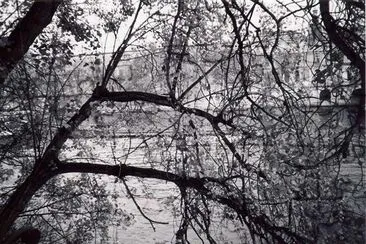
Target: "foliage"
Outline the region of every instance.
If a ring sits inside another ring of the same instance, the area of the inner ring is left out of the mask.
[[[165,223],[149,215],[138,199],[153,200],[159,195],[165,196],[162,204],[172,208],[179,219],[174,235],[177,243],[188,243],[193,240],[202,240],[214,243],[230,241],[224,231],[233,227],[239,239],[249,243],[327,243],[332,241],[363,243],[365,197],[362,192],[365,149],[364,126],[364,68],[361,64],[364,59],[364,8],[360,1],[341,1],[330,6],[328,1],[274,1],[270,3],[255,1],[199,1],[187,0],[141,1],[135,4],[129,1],[110,0],[111,7],[102,7],[102,2],[96,0],[83,2],[67,0],[59,5],[50,24],[44,28],[12,71],[7,63],[1,62],[6,79],[1,84],[1,133],[0,153],[1,187],[0,236],[11,235],[12,230],[29,225],[41,230],[43,243],[86,243],[94,240],[105,241],[110,237],[109,226],[134,224],[133,215],[120,206],[127,198],[153,227]],[[31,1],[23,1],[17,5],[4,0],[1,5],[8,11],[0,16],[2,36],[9,36],[30,10]],[[160,183],[147,184],[129,178],[147,178],[174,183],[177,187],[169,192],[153,191]],[[351,96],[357,88],[361,91],[356,98]],[[330,24],[337,29],[333,34],[329,32]],[[78,57],[79,49],[89,53]]]

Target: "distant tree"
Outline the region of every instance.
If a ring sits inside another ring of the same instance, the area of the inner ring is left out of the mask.
[[[365,201],[360,194],[364,181],[350,176],[342,171],[346,163],[356,165],[356,175],[362,175],[365,154],[364,121],[364,50],[364,1],[275,1],[268,3],[257,1],[196,1],[192,0],[162,1],[141,1],[135,5],[128,1],[109,1],[115,7],[103,9],[98,1],[48,1],[2,1],[3,13],[1,17],[0,67],[1,137],[1,178],[0,241],[7,244],[24,227],[41,234],[41,242],[85,243],[97,237],[101,240],[108,239],[108,224],[129,223],[130,217],[117,203],[116,199],[125,196],[130,197],[140,212],[152,225],[163,224],[150,218],[134,197],[135,191],[127,179],[134,178],[154,179],[174,183],[179,194],[179,202],[167,198],[167,205],[178,205],[181,220],[175,236],[176,243],[190,243],[189,229],[201,240],[215,243],[224,240],[212,231],[229,223],[236,225],[244,243],[327,243],[331,241],[362,243],[364,239],[364,213]],[[78,49],[103,51],[98,36],[111,37],[114,41],[112,54],[101,53],[97,58],[77,57]],[[126,193],[110,191],[107,181],[99,175],[114,176],[116,184],[124,187]],[[88,22],[89,15],[99,19],[98,25]],[[144,160],[130,160],[135,155],[140,155]],[[145,198],[149,198],[148,189],[143,189]]]

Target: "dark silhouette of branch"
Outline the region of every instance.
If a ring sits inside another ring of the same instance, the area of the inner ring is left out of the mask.
[[[181,189],[190,188],[195,190],[209,199],[230,207],[242,217],[242,218],[249,217],[250,221],[257,227],[258,231],[270,233],[272,237],[278,241],[283,241],[283,235],[287,236],[287,239],[290,239],[304,243],[310,243],[310,240],[293,232],[285,227],[279,227],[273,224],[268,218],[268,217],[262,214],[258,215],[247,209],[246,203],[235,197],[222,196],[212,191],[208,187],[209,183],[223,183],[218,179],[210,177],[205,177],[199,178],[186,176],[149,168],[145,168],[130,166],[124,164],[118,165],[95,164],[89,163],[62,163],[57,170],[57,174],[74,173],[82,173],[103,174],[117,177],[121,179],[127,176],[132,176],[142,178],[152,178],[171,182],[177,185]]]
[[[22,228],[13,232],[7,239],[4,243],[5,244],[10,244],[17,243],[20,241],[22,242],[20,243],[31,244],[35,244],[39,243],[40,237],[41,237],[41,233],[38,229],[29,227],[25,227],[23,228]]]
[[[6,39],[4,44],[0,46],[0,84],[3,84],[8,75],[16,65],[22,58],[34,41],[40,34],[43,30],[51,21],[56,11],[58,6],[62,3],[62,0],[49,0],[45,1],[34,1],[34,2],[25,16],[20,20],[11,33]]]
[[[340,26],[337,25],[337,23],[330,13],[329,6],[329,0],[319,0],[320,10],[323,22],[325,26],[325,29],[330,39],[342,52],[351,62],[354,65],[358,68],[360,73],[361,79],[361,86],[364,91],[365,89],[365,62],[362,58],[359,53],[358,53],[346,42],[347,38],[343,33]]]
[[[154,223],[161,224],[168,224],[168,222],[164,222],[152,220],[151,218],[146,215],[140,206],[137,202],[133,194],[127,184],[124,178],[122,178],[122,181],[126,189],[127,193],[131,198],[138,210],[144,218],[148,220],[153,230],[155,231],[155,228]]]

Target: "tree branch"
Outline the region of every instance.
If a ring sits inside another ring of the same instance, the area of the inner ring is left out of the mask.
[[[288,228],[275,226],[265,215],[256,215],[255,213],[251,213],[247,208],[246,202],[244,202],[230,194],[221,195],[211,191],[208,187],[208,184],[213,183],[223,183],[220,179],[209,177],[198,178],[186,176],[183,176],[150,168],[143,168],[124,165],[126,164],[118,165],[97,164],[87,163],[61,163],[57,170],[57,174],[74,173],[82,173],[103,174],[117,177],[121,179],[127,176],[132,176],[142,178],[158,179],[174,183],[181,189],[190,188],[194,189],[205,196],[209,199],[229,207],[238,213],[243,218],[249,216],[249,219],[259,228],[263,230],[269,231],[274,238],[279,240],[282,234],[286,235],[290,238],[296,240],[301,240],[303,244],[311,241],[289,230]]]
[[[154,224],[154,223],[161,224],[168,224],[168,222],[164,222],[152,220],[151,218],[146,215],[140,206],[137,202],[133,194],[129,188],[125,180],[126,179],[122,179],[122,181],[126,189],[127,193],[134,203],[140,213],[144,218],[148,220],[154,232],[156,231]]]
[[[319,0],[321,16],[322,16],[322,20],[325,26],[325,29],[330,39],[342,52],[351,62],[354,65],[358,68],[360,73],[361,79],[361,86],[364,91],[365,88],[365,62],[360,55],[353,50],[352,46],[349,46],[346,42],[346,37],[340,35],[340,27],[336,23],[336,22],[333,18],[330,13],[329,6],[329,0]]]
[[[175,183],[178,187],[190,187],[198,190],[202,190],[207,191],[204,186],[205,180],[209,178],[203,178],[185,177],[175,174],[164,171],[148,168],[143,168],[131,166],[128,166],[124,164],[118,165],[95,164],[89,163],[63,163],[58,166],[57,172],[58,174],[71,173],[84,173],[103,174],[117,177],[121,179],[127,176],[132,176],[142,178],[149,178],[158,179]]]
[[[93,100],[100,101],[128,102],[139,101],[143,101],[155,104],[157,105],[170,107],[180,112],[189,114],[193,114],[200,117],[207,119],[211,123],[222,123],[229,126],[233,126],[230,122],[225,120],[218,116],[215,116],[208,112],[201,110],[201,109],[185,107],[179,103],[174,102],[170,97],[144,92],[131,91],[117,92],[109,92],[105,89],[104,91],[96,94],[93,98]]]
[[[56,11],[58,6],[62,3],[62,0],[56,0],[38,1],[36,0],[31,7],[25,16],[18,23],[7,39],[5,45],[0,45],[0,84],[3,84],[8,75],[28,50],[34,41],[43,30],[51,21]]]

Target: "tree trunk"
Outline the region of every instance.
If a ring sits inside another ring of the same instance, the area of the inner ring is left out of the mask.
[[[7,236],[8,232],[21,212],[24,210],[31,199],[36,192],[38,190],[51,178],[55,175],[48,168],[44,169],[43,167],[36,167],[33,171],[21,185],[12,193],[10,197],[1,209],[0,214],[0,218],[1,222],[0,227],[0,243],[2,243],[6,240],[2,239]]]
[[[8,75],[12,70],[15,66],[23,57],[35,40],[47,25],[51,22],[54,15],[58,7],[62,2],[62,0],[48,0],[46,1],[34,1],[31,7],[27,13],[17,24],[14,29],[3,44],[0,44],[0,85],[4,82]]]

